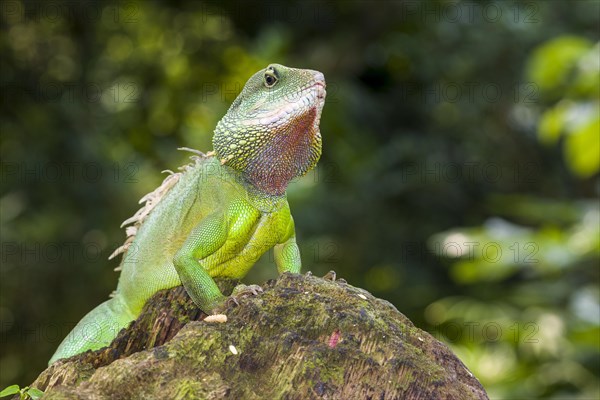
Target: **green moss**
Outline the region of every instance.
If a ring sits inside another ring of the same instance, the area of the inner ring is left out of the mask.
[[[265,286],[263,295],[240,299],[240,305],[227,307],[228,322],[223,324],[194,321],[189,323],[171,340],[156,348],[136,353],[97,370],[81,382],[66,382],[67,388],[76,388],[77,392],[105,396],[181,398],[280,398],[301,399],[319,397],[352,398],[439,398],[486,399],[485,391],[448,349],[428,334],[420,330],[388,303],[374,298],[366,292],[343,283],[324,280],[316,277],[286,274]],[[153,301],[148,307],[168,306],[179,307],[177,302]],[[50,392],[69,393],[71,389],[49,385]],[[149,310],[139,318],[164,314],[159,310]],[[77,363],[69,363],[64,368],[76,368]],[[151,321],[145,321],[146,326],[153,326]],[[236,355],[229,347],[234,346]]]

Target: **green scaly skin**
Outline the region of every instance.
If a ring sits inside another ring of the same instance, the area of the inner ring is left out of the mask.
[[[307,172],[315,166],[321,154],[320,118],[325,96],[325,80],[320,72],[273,64],[253,75],[216,128],[213,139],[214,153],[210,156],[200,155],[180,173],[173,175],[162,183],[166,190],[155,196],[153,207],[147,215],[134,217],[126,222],[137,221],[135,234],[127,233],[133,240],[121,249],[124,254],[120,267],[122,271],[114,297],[101,304],[86,315],[62,342],[49,362],[106,346],[115,338],[118,332],[138,316],[146,301],[158,291],[183,284],[187,292],[200,309],[210,314],[226,301],[212,278],[221,277],[242,279],[261,255],[273,247],[278,272],[299,272],[301,267],[300,254],[296,242],[294,225],[285,192],[290,180]]]

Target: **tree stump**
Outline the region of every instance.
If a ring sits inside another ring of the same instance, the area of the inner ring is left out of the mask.
[[[286,274],[263,285],[264,292],[259,295],[241,298],[238,304],[228,304],[223,311],[229,318],[225,323],[208,323],[182,287],[162,291],[153,296],[138,319],[120,333],[109,347],[58,361],[43,372],[31,386],[45,391],[48,399],[286,399],[489,399],[480,383],[448,348],[429,334],[417,328],[391,304],[335,278],[331,272],[325,279],[310,275]],[[231,282],[220,282],[222,286],[232,287]]]

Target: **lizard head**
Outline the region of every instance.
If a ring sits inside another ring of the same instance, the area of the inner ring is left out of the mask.
[[[292,68],[277,64],[272,64],[251,77],[224,117],[219,122],[214,133],[213,144],[216,155],[222,163],[242,173],[244,179],[261,191],[269,195],[283,195],[289,182],[294,178],[305,174],[315,166],[321,154],[321,139],[319,124],[326,93],[324,75],[318,71]]]

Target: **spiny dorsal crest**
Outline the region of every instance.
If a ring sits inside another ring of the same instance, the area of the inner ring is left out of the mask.
[[[212,152],[205,154],[197,150],[184,147],[177,149],[194,153],[196,155],[189,157],[193,162],[178,168],[181,172],[176,173],[170,170],[162,171],[170,173],[155,190],[142,197],[138,202],[144,204],[133,216],[122,222],[121,227],[125,227],[126,239],[124,243],[119,247],[109,256],[109,261],[118,255],[126,252],[133,242],[137,233],[139,228],[157,205],[175,185],[179,180],[181,176],[193,167],[200,161],[212,155]],[[121,266],[119,265],[114,271],[121,271]]]

